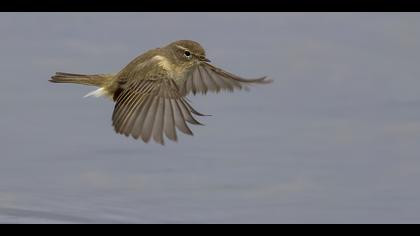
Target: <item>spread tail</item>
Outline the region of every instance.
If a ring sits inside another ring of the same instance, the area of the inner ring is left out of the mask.
[[[113,75],[109,74],[97,74],[93,75],[75,74],[74,74],[58,72],[48,81],[55,83],[66,83],[81,84],[91,86],[102,87],[108,83],[113,77]]]

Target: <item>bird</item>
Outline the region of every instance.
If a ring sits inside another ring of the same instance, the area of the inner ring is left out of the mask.
[[[265,76],[253,79],[246,79],[228,72],[211,64],[203,47],[197,42],[190,40],[178,40],[161,47],[149,50],[135,58],[116,74],[78,74],[57,72],[48,80],[53,83],[71,83],[99,87],[84,97],[94,96],[99,97],[104,96],[110,98],[115,104],[112,116],[112,124],[116,133],[148,143],[152,138],[157,144],[165,145],[165,137],[177,143],[178,139],[177,130],[187,135],[194,135],[187,123],[194,125],[203,125],[193,116],[209,116],[199,112],[192,107],[187,96],[200,94],[204,95],[209,92],[218,93],[222,91],[232,92],[236,90],[249,89],[248,85],[255,84],[267,84],[274,81]]]

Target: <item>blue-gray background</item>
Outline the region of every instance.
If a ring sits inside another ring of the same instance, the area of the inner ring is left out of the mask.
[[[62,223],[312,223],[420,223],[420,15],[416,13],[0,13],[0,151],[0,222]],[[214,116],[199,119],[207,126],[193,127],[194,137],[181,135],[179,143],[169,143],[164,147],[154,143],[146,144],[115,134],[111,125],[112,103],[106,99],[82,98],[94,88],[72,85],[51,84],[46,81],[56,71],[83,73],[103,73],[116,72],[138,54],[178,39],[191,39],[202,43],[214,64],[244,77],[269,76],[275,81],[272,85],[253,87],[250,92],[190,97],[197,110]]]

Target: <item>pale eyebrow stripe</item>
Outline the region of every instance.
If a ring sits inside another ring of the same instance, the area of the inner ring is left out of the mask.
[[[188,49],[179,45],[176,45],[176,47],[177,47],[184,50],[188,50],[189,51]]]
[[[183,50],[189,51],[192,55],[200,57],[205,55],[198,55],[192,52],[188,49],[184,47],[179,45],[174,45],[177,47]]]

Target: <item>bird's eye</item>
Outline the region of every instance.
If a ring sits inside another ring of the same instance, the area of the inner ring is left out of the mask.
[[[187,58],[190,58],[191,57],[191,53],[189,51],[185,51],[184,54]]]

